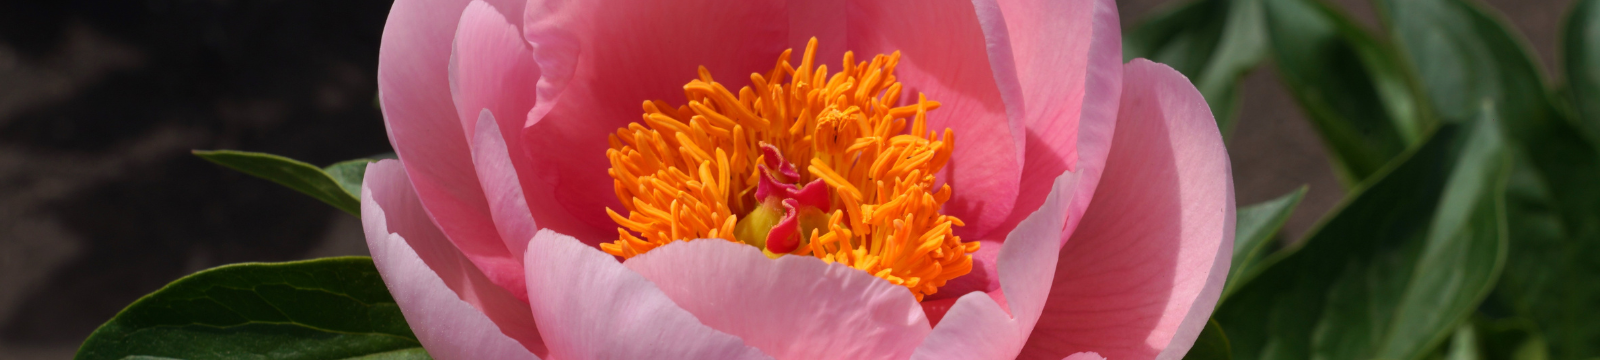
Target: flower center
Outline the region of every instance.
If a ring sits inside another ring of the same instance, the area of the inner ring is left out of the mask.
[[[814,256],[828,262],[854,267],[909,289],[919,301],[953,278],[969,273],[978,242],[964,242],[952,233],[952,227],[964,225],[959,219],[939,213],[953,191],[949,185],[937,185],[935,176],[949,161],[954,142],[953,132],[946,128],[942,133],[927,129],[927,113],[941,105],[920,95],[915,104],[895,107],[903,88],[893,75],[901,53],[875,56],[870,62],[856,62],[851,52],[844,53],[843,71],[829,75],[826,65],[812,66],[817,42],[812,38],[797,68],[788,62],[791,50],[784,51],[770,73],[750,75],[752,85],[731,93],[701,66],[698,78],[684,85],[687,104],[675,108],[660,100],[644,101],[643,121],[630,124],[609,137],[611,148],[607,151],[616,193],[629,215],[606,209],[618,226],[619,240],[601,245],[601,250],[627,259],[673,241],[717,238],[755,245],[774,258],[785,255]]]

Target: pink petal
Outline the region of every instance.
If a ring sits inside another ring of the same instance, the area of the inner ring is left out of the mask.
[[[1076,353],[1065,358],[1062,360],[1105,360],[1105,358],[1101,356],[1097,353],[1091,352],[1079,352],[1081,353]]]
[[[663,100],[675,104],[684,103],[683,86],[696,76],[697,67],[703,65],[719,80],[734,90],[749,83],[750,73],[769,71],[787,44],[785,4],[777,1],[723,1],[701,0],[682,2],[623,0],[590,1],[531,0],[526,9],[524,30],[542,72],[538,92],[538,104],[530,114],[524,134],[540,187],[527,186],[534,209],[555,209],[572,214],[571,219],[551,221],[540,218],[541,225],[574,236],[591,245],[616,239],[616,225],[607,217],[604,208],[621,209],[613,191],[613,181],[607,174],[607,135],[642,116],[641,104],[648,100]]]
[[[671,243],[623,263],[660,287],[674,302],[712,328],[740,337],[748,344],[778,359],[905,359],[930,329],[914,297],[904,288],[862,271],[837,264],[828,264],[811,256],[785,256],[771,260],[755,247],[726,241],[701,240]]]
[[[1019,209],[1037,209],[1052,179],[1063,171],[1081,172],[1078,191],[1068,211],[1067,229],[1074,229],[1091,200],[1102,171],[1115,125],[1122,79],[1120,30],[1114,2],[1110,0],[1083,0],[1066,2],[1022,3],[1029,0],[1008,0],[990,3],[979,0],[977,10],[989,43],[990,60],[996,65],[994,71],[1008,105],[1023,114],[1018,122],[1027,126],[1026,156],[1016,204],[1007,219],[992,230],[1007,231],[1029,214]],[[977,237],[984,245],[974,257],[974,272],[951,281],[944,290],[928,299],[952,298],[971,291],[995,292],[999,289],[998,277],[994,277],[993,249],[1000,248],[1001,237],[986,235]]]
[[[1231,256],[1234,215],[1231,169],[1223,142],[1204,99],[1185,77],[1168,67],[1140,59],[1127,64],[1119,121],[1102,182],[1079,227],[1061,249],[1049,300],[1021,358],[1056,359],[1076,352],[1092,350],[1113,359],[1177,359],[1187,352],[1212,311],[1221,290]]]
[[[499,238],[478,180],[460,118],[453,106],[447,77],[452,38],[467,2],[463,1],[437,1],[399,0],[394,6],[386,23],[379,54],[379,81],[380,97],[390,140],[401,160],[408,165],[404,168],[429,216],[460,250],[469,259],[495,283],[510,289],[520,289],[518,261]]]
[[[525,252],[527,244],[536,232],[534,220],[527,205],[516,171],[508,154],[506,144],[494,117],[490,110],[482,109],[475,131],[472,149],[474,166],[490,206],[490,212],[500,238],[509,251],[519,254]],[[520,294],[526,294],[524,289]]]
[[[1078,183],[1077,195],[1069,206],[1066,233],[1070,234],[1079,224],[1097,189],[1111,148],[1123,91],[1124,74],[1122,63],[1120,24],[1116,6],[1113,0],[1097,0],[1093,17],[1093,39],[1089,51],[1088,68],[1084,88],[1084,97],[1076,132],[1076,147],[1077,160],[1068,167],[1069,171],[1081,171],[1083,180]],[[1040,131],[1040,143],[1054,143],[1047,134],[1064,134],[1065,131],[1048,132]],[[1024,177],[1031,175],[1025,170]]]
[[[826,60],[830,68],[837,70],[841,59],[849,44],[847,38],[849,30],[847,13],[850,6],[850,0],[789,0],[787,5],[788,21],[788,46],[798,51],[805,48],[812,37],[818,38],[818,43],[816,59]]]
[[[1059,249],[1068,206],[1072,200],[1080,176],[1076,173],[1066,173],[1058,177],[1051,191],[1039,209],[1021,222],[1007,237],[997,257],[997,274],[1003,295],[974,292],[961,296],[916,351],[915,359],[998,359],[1015,357],[1022,348],[1040,315],[1051,288],[1052,269],[1056,267],[1055,251]]]
[[[770,358],[756,349],[745,345],[739,338],[707,327],[688,312],[674,304],[655,284],[619,263],[612,257],[573,238],[546,229],[539,231],[530,244],[526,256],[528,289],[534,317],[541,325],[540,331],[553,359],[751,359]]]
[[[995,0],[992,6],[977,6],[989,42],[990,58],[995,65],[996,77],[1008,106],[1017,108],[1027,133],[1026,152],[1018,200],[1014,209],[1034,209],[1055,177],[1063,171],[1082,171],[1081,189],[1069,212],[1068,229],[1074,228],[1091,199],[1103,168],[1116,120],[1123,74],[1119,21],[1115,3],[1111,0],[1046,1],[1042,0]],[[997,228],[1003,230],[1026,216],[1025,212],[1013,211],[1007,224]]]
[[[474,162],[488,199],[492,216],[510,254],[519,261],[526,242],[532,237],[534,224],[522,190],[526,179],[533,179],[532,170],[520,135],[526,115],[536,100],[535,85],[539,77],[538,65],[533,61],[532,53],[519,28],[523,1],[510,1],[511,9],[476,0],[463,12],[456,32],[449,70],[451,88],[456,108],[466,134],[472,134]],[[498,179],[486,179],[480,152],[476,148],[483,139],[477,139],[479,114],[483,109],[499,115],[495,135],[500,138],[496,157],[509,159]],[[511,220],[518,231],[508,232],[506,222]],[[507,206],[519,207],[514,216],[508,215]],[[513,291],[524,295],[526,291]],[[499,184],[491,189],[491,183]],[[516,199],[505,198],[514,195]]]
[[[390,283],[390,291],[399,303],[406,320],[424,347],[434,358],[445,359],[539,359],[527,347],[508,336],[487,316],[455,295],[398,234],[375,238],[369,244],[380,271]]]
[[[487,109],[496,114],[505,114],[506,120],[499,121],[502,131],[514,131],[519,134],[525,120],[523,116],[532,108],[536,99],[535,85],[539,77],[538,64],[533,61],[532,51],[523,39],[520,30],[498,9],[483,0],[473,0],[462,13],[454,38],[449,69],[450,87],[456,110],[465,134],[474,134],[480,110]],[[506,140],[508,146],[520,146],[520,136]]]
[[[858,59],[870,60],[873,55],[901,51],[903,56],[896,71],[898,79],[906,88],[901,97],[914,100],[919,92],[944,104],[929,115],[929,129],[953,129],[956,135],[955,149],[943,179],[954,188],[953,197],[944,208],[946,213],[962,219],[967,225],[956,229],[957,235],[969,240],[978,240],[999,225],[1014,208],[1022,166],[1023,136],[1020,123],[1013,124],[1007,117],[1008,106],[1002,99],[986,49],[985,35],[972,3],[964,1],[936,1],[899,0],[895,1],[857,1],[849,7],[848,42]],[[839,59],[818,59],[836,67]]]
[[[451,84],[458,111],[468,134],[474,134],[479,111],[486,109],[497,115],[498,134],[503,134],[504,152],[510,160],[509,168],[516,171],[507,179],[496,180],[503,186],[499,189],[490,189],[488,180],[481,179],[490,202],[491,212],[511,254],[521,254],[534,231],[535,220],[556,224],[573,223],[574,216],[558,206],[530,207],[526,205],[534,200],[527,198],[524,188],[537,189],[544,187],[537,177],[522,136],[528,113],[537,101],[536,85],[540,78],[539,66],[534,60],[531,47],[523,39],[520,27],[524,3],[516,0],[514,9],[498,5],[492,6],[477,0],[463,14],[451,61]],[[493,197],[512,195],[505,190],[514,184],[517,199]],[[503,221],[515,221],[515,231],[508,232]]]
[[[362,193],[362,219],[370,250],[375,263],[411,327],[425,347],[435,358],[452,359],[532,358],[532,354],[546,352],[526,303],[492,283],[452,245],[426,215],[400,163],[392,159],[368,165]]]

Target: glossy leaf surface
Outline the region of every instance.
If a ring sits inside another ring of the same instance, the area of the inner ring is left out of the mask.
[[[1507,195],[1511,242],[1506,268],[1490,306],[1534,321],[1547,337],[1552,358],[1576,359],[1600,356],[1600,301],[1600,245],[1600,166],[1600,152],[1571,113],[1558,106],[1526,44],[1495,15],[1474,2],[1459,0],[1379,0],[1378,9],[1389,24],[1396,42],[1416,70],[1432,104],[1442,121],[1463,121],[1490,112],[1501,124],[1518,160]],[[1567,45],[1589,41],[1583,38],[1594,5],[1580,4],[1567,32]],[[1574,95],[1589,94],[1579,79],[1572,84]],[[1571,53],[1587,51],[1580,47],[1566,49],[1569,60],[1587,55]],[[1568,64],[1581,74],[1583,64]]]
[[[1468,129],[1461,125],[1446,125],[1402,161],[1376,175],[1301,243],[1262,262],[1262,271],[1229,295],[1214,316],[1227,332],[1236,359],[1415,359],[1426,354],[1443,341],[1474,310],[1495,283],[1505,249],[1503,188],[1508,165],[1498,131],[1487,118]]]
[[[211,359],[428,359],[368,257],[344,257],[282,263],[251,263],[228,265],[191,274],[135,302],[89,336],[75,358],[81,360],[139,358]]]
[[[313,197],[351,214],[360,216],[359,189],[361,172],[355,169],[358,165],[360,170],[364,170],[365,164],[341,163],[329,168],[339,173],[340,179],[322,169],[310,164],[277,155],[229,150],[202,151],[196,150],[194,154],[212,162],[264,179],[272,181]],[[348,185],[351,180],[355,181],[353,193]]]

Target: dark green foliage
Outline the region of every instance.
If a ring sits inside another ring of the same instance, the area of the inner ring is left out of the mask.
[[[1505,250],[1503,187],[1509,167],[1499,135],[1491,119],[1483,119],[1470,128],[1459,124],[1445,126],[1402,161],[1380,172],[1299,245],[1261,262],[1262,269],[1231,293],[1213,316],[1228,333],[1235,359],[1415,359],[1429,352],[1449,335],[1462,320],[1474,310],[1495,282]]]
[[[1537,65],[1518,36],[1479,5],[1461,0],[1379,1],[1379,9],[1393,29],[1396,42],[1417,71],[1434,108],[1444,121],[1458,121],[1478,116],[1487,109],[1500,121],[1518,161],[1508,193],[1508,212],[1512,244],[1506,268],[1492,303],[1497,310],[1532,319],[1548,338],[1554,359],[1576,359],[1600,356],[1600,286],[1593,280],[1600,276],[1600,154],[1584,126],[1552,96]],[[1572,80],[1573,94],[1581,99],[1593,94],[1592,83],[1578,77],[1587,76],[1585,47],[1573,45],[1588,42],[1585,34],[1594,5],[1580,4],[1568,30],[1568,58]],[[1578,104],[1577,108],[1586,112],[1594,104]]]
[[[1335,161],[1336,168],[1346,184],[1353,185],[1365,180],[1406,149],[1420,140],[1421,136],[1433,126],[1423,112],[1428,107],[1418,104],[1417,87],[1392,50],[1356,25],[1346,16],[1324,4],[1313,0],[1263,0],[1273,58],[1281,78],[1318,131]]]
[[[96,331],[82,345],[75,359],[171,358],[184,359],[428,359],[368,257],[345,257],[283,263],[244,263],[214,268],[182,278],[132,304]]]
[[[1303,186],[1295,191],[1272,200],[1238,209],[1236,231],[1232,260],[1228,280],[1224,294],[1230,293],[1240,283],[1239,279],[1252,270],[1253,266],[1269,255],[1275,236],[1303,198],[1308,188]]]
[[[1578,116],[1578,125],[1587,132],[1591,141],[1600,139],[1600,1],[1590,0],[1578,0],[1571,12],[1563,30],[1563,62],[1572,104]]]
[[[1266,51],[1266,41],[1262,25],[1261,0],[1200,0],[1183,4],[1153,16],[1124,34],[1124,59],[1146,58],[1169,65],[1189,78],[1203,94],[1224,135],[1230,134],[1237,111],[1239,79],[1260,62]]]
[[[1184,357],[1185,360],[1228,360],[1232,358],[1232,351],[1228,340],[1222,328],[1215,320],[1210,320],[1207,324],[1198,337],[1195,343],[1188,353]]]

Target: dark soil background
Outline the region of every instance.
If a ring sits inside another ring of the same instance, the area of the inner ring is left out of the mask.
[[[187,153],[191,149],[235,149],[276,153],[321,165],[390,151],[375,102],[378,41],[390,2],[379,0],[0,0],[0,359],[67,359],[87,334],[133,300],[185,274],[220,264],[249,261],[274,261],[367,253],[358,219],[285,188],[210,164]],[[1309,183],[1312,191],[1285,229],[1288,239],[1297,238],[1344,195],[1318,139],[1267,63],[1244,79],[1241,117],[1230,145],[1239,204],[1264,201]],[[1571,0],[1493,0],[1488,2],[1505,14],[1530,40],[1548,68],[1554,65],[1558,28]],[[1125,27],[1171,0],[1118,0]],[[1362,0],[1336,0],[1371,28],[1377,28],[1370,6]]]

